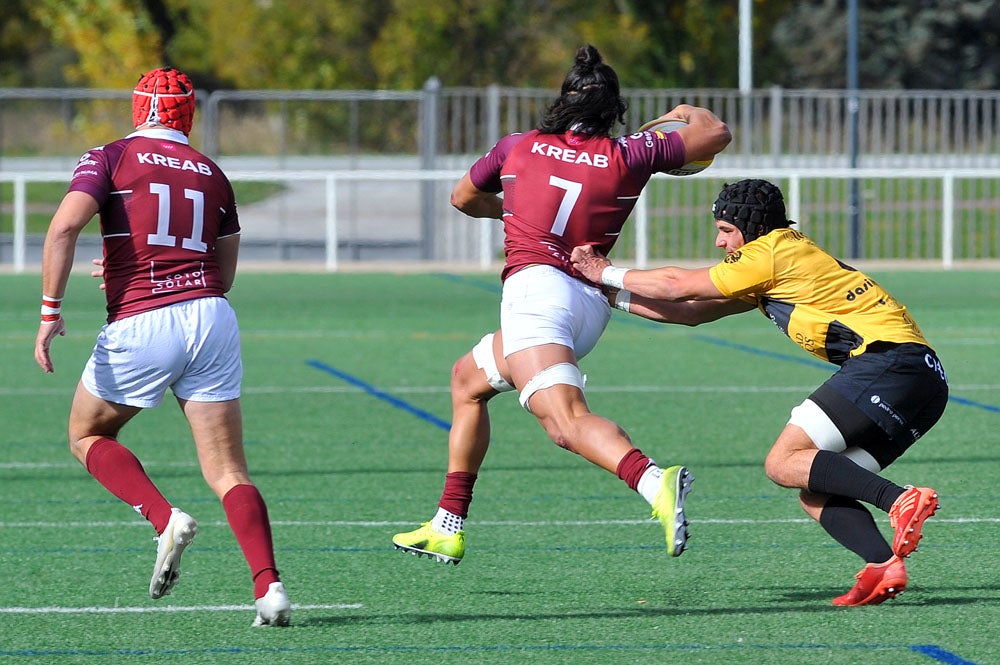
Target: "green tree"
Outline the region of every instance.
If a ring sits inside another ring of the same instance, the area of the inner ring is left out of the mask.
[[[387,87],[418,88],[431,76],[437,76],[446,86],[479,86],[498,84],[509,86],[548,87],[558,85],[577,47],[588,42],[594,43],[617,69],[641,56],[641,46],[645,43],[647,28],[632,17],[614,11],[614,1],[599,0],[586,3],[570,0],[461,0],[445,3],[434,0],[394,0],[392,10],[371,49],[371,58],[381,84]]]
[[[75,58],[62,64],[61,75],[69,85],[107,88],[131,88],[141,73],[162,63],[162,44],[157,30],[140,4],[131,0],[35,0],[24,7],[30,17],[50,35],[52,42],[75,53]],[[52,132],[66,132],[66,136],[53,136],[54,140],[69,144],[74,140],[95,144],[131,126],[121,103],[108,101],[76,102],[71,127],[60,125]]]
[[[861,88],[970,89],[992,90],[1000,86],[1000,0],[922,0],[904,3],[882,0],[859,3],[859,84]],[[787,61],[786,75],[778,82],[788,87],[842,88],[846,82],[846,48],[847,18],[844,3],[837,0],[817,0],[798,4],[775,27],[772,39]]]
[[[54,43],[70,47],[76,54],[76,59],[64,67],[65,78],[70,84],[114,88],[132,87],[141,73],[162,63],[163,46],[158,32],[142,5],[132,0],[37,0],[28,4],[29,12],[50,34]]]
[[[167,49],[172,58],[200,75],[200,80],[211,81],[219,87],[243,89],[370,89],[378,85],[374,67],[369,58],[369,49],[387,12],[389,0],[327,0],[321,3],[310,0],[280,0],[253,2],[242,0],[170,0],[171,14],[177,18],[177,32]]]
[[[739,6],[736,0],[365,0],[5,0],[0,6],[0,85],[72,85],[130,87],[137,72],[165,63],[188,71],[200,88],[341,89],[417,89],[433,75],[449,86],[507,85],[550,88],[557,85],[577,46],[595,43],[628,87],[693,88],[733,88],[739,84]],[[1000,0],[867,0],[861,3],[860,80],[866,88],[961,88],[991,90],[1000,87]],[[753,0],[753,82],[755,87],[834,88],[845,85],[846,15],[842,0]]]
[[[65,84],[62,68],[75,59],[75,54],[71,49],[52,44],[48,32],[28,11],[25,0],[5,0],[0,6],[0,86],[16,87],[31,86],[57,86]]]

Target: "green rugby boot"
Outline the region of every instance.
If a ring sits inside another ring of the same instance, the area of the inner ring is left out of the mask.
[[[689,535],[687,529],[688,522],[684,512],[684,505],[687,494],[691,491],[691,487],[694,480],[693,474],[685,467],[678,465],[663,470],[662,486],[657,494],[653,507],[652,517],[659,519],[665,531],[666,544],[668,554],[675,557],[680,556],[685,549],[687,540]]]
[[[425,522],[416,530],[395,535],[392,540],[395,549],[409,552],[417,556],[425,555],[439,562],[458,564],[463,558],[465,551],[465,531],[459,531],[453,535],[445,535],[433,529],[430,522]]]

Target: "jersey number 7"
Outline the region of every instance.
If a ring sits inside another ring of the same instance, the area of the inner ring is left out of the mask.
[[[555,235],[562,236],[565,230],[574,206],[579,197],[582,190],[582,183],[571,181],[552,175],[549,180],[549,184],[555,187],[565,190],[564,194],[551,229],[551,233]]]

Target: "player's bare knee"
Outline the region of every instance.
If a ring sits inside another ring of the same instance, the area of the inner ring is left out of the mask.
[[[93,444],[103,437],[92,435],[75,435],[71,432],[68,440],[70,453],[82,464],[86,467],[87,456]]]
[[[548,436],[553,443],[561,448],[568,450],[575,453],[576,451],[573,445],[572,438],[568,433],[566,428],[560,426],[555,418],[551,417],[538,417],[539,421]]]
[[[786,487],[790,487],[787,476],[787,467],[789,456],[782,451],[771,450],[765,460],[764,467],[765,473],[769,480],[780,486]]]
[[[570,439],[563,435],[559,435],[552,438],[553,442],[558,446],[575,454],[578,453]]]
[[[450,391],[453,405],[459,405],[469,403],[484,402],[499,394],[487,380],[483,373],[473,360],[471,354],[466,354],[453,365],[450,384]]]
[[[85,465],[87,451],[90,445],[84,446],[80,439],[74,437],[70,437],[68,442],[71,455]]]

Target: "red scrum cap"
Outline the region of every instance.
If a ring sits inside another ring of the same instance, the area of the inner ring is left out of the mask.
[[[189,134],[192,128],[195,105],[194,87],[187,75],[173,68],[165,67],[152,70],[142,76],[133,92],[132,104],[133,112],[133,123],[135,127],[148,123],[156,123]]]

